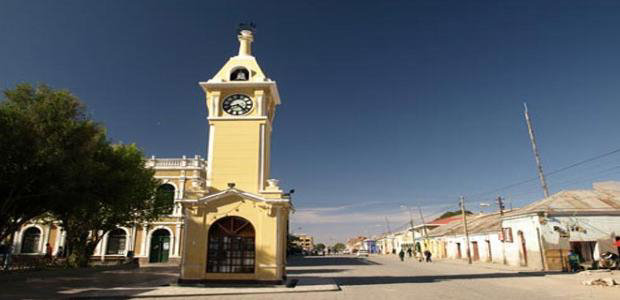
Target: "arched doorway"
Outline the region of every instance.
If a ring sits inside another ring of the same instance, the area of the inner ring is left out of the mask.
[[[255,265],[255,231],[252,225],[248,220],[238,217],[224,217],[211,225],[208,234],[207,267],[207,272],[214,273],[254,273]]]
[[[151,236],[149,260],[150,263],[163,263],[168,261],[171,243],[170,242],[170,234],[167,230],[163,229],[158,229],[152,233]]]
[[[41,232],[37,227],[31,227],[27,229],[23,232],[22,240],[21,253],[30,254],[39,252],[39,247]]]
[[[520,242],[522,256],[522,260],[521,262],[523,266],[527,266],[528,264],[527,252],[526,243],[523,232],[522,231],[518,231],[518,235]]]

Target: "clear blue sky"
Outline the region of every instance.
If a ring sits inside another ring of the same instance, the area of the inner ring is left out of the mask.
[[[296,189],[292,231],[315,234],[319,240],[331,242],[358,234],[374,234],[385,230],[384,216],[388,216],[393,230],[409,218],[400,205],[422,205],[428,217],[445,209],[455,209],[459,194],[465,194],[472,210],[498,194],[509,198],[516,207],[541,198],[542,193],[536,181],[498,192],[484,193],[537,175],[522,113],[522,101],[529,103],[545,168],[548,172],[620,147],[620,4],[615,1],[440,1],[325,1],[318,3],[300,1],[0,1],[0,88],[7,89],[20,82],[40,82],[71,90],[86,103],[93,117],[106,125],[113,140],[138,144],[149,156],[205,155],[207,136],[206,111],[198,81],[209,79],[237,51],[236,24],[250,19],[258,25],[253,51],[268,76],[278,81],[283,102],[276,118],[273,140],[272,177],[281,178],[283,186]],[[551,191],[589,187],[592,181],[620,178],[619,153],[549,177]]]

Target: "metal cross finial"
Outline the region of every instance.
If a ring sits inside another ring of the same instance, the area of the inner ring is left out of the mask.
[[[238,25],[237,32],[239,33],[244,30],[248,30],[252,32],[253,34],[256,30],[256,24],[253,22],[249,22],[245,23],[241,23]]]

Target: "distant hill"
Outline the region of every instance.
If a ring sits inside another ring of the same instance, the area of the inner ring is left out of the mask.
[[[442,214],[442,215],[435,219],[436,220],[457,216],[461,215],[461,210],[456,210],[454,211],[448,211]],[[465,214],[470,215],[474,214],[470,211],[466,210],[465,213]]]

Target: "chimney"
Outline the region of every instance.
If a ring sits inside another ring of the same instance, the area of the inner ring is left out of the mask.
[[[238,37],[239,43],[240,41],[240,46],[238,56],[252,56],[251,49],[251,44],[253,41],[253,34],[251,30],[243,29],[245,30],[240,30]]]

